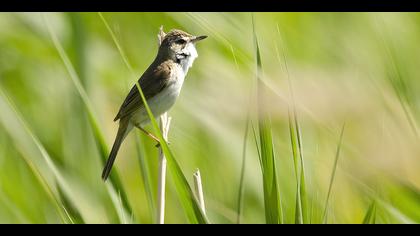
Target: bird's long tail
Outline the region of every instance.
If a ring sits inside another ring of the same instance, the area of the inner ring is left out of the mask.
[[[120,120],[120,123],[118,131],[111,151],[109,155],[108,159],[102,173],[102,177],[103,181],[106,181],[109,176],[117,154],[123,141],[130,130],[128,121]]]

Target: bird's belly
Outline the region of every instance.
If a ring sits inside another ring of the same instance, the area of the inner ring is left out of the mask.
[[[158,94],[151,98],[147,101],[150,108],[155,118],[157,118],[161,115],[169,110],[175,103],[179,95],[183,82],[183,78],[181,78],[172,83]],[[146,110],[144,106],[140,107],[133,115],[131,120],[134,124],[142,126],[146,125],[150,120]]]

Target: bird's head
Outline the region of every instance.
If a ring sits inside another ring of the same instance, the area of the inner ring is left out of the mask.
[[[163,32],[162,27],[159,35],[159,39],[160,45],[159,50],[159,54],[163,55],[179,63],[187,62],[189,68],[192,64],[192,62],[198,55],[195,46],[197,42],[207,38],[207,36],[194,36],[181,30],[175,29],[172,30],[167,33]]]

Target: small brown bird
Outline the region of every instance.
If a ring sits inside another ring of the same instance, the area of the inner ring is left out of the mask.
[[[138,81],[147,102],[154,116],[157,117],[169,110],[174,104],[180,92],[186,75],[189,69],[198,55],[195,47],[195,43],[208,37],[206,36],[194,36],[180,30],[174,29],[166,34],[161,29],[159,36],[160,45],[157,56]],[[135,127],[146,133],[149,137],[159,142],[157,138],[143,128],[150,120],[136,85],[134,85],[127,96],[114,120],[115,121],[119,120],[119,128],[113,146],[102,174],[102,178],[105,182],[109,175],[119,149],[123,141],[130,131]]]

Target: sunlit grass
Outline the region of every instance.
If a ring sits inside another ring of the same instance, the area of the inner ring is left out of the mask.
[[[345,128],[345,124],[343,124],[340,135],[339,142],[337,146],[337,150],[335,156],[332,173],[330,179],[329,185],[328,187],[327,198],[326,198],[324,210],[322,222],[326,223],[327,221],[328,208],[330,197],[331,197],[332,189],[335,177],[339,159],[340,155],[341,148],[343,140],[344,132]]]
[[[66,53],[58,40],[56,35],[52,29],[47,18],[46,20],[44,15],[45,22],[47,26],[53,42],[70,76],[71,80],[75,86],[81,98],[84,103],[95,138],[96,141],[103,160],[106,160],[108,153],[108,148],[105,143],[105,139],[100,128],[90,100],[82,85],[78,76]],[[110,196],[117,212],[121,223],[126,223],[128,218],[128,213],[125,212],[125,208],[121,200],[121,195],[125,195],[125,192],[119,192],[118,194],[110,182],[107,186]],[[120,181],[114,178],[112,182],[117,182],[119,187],[121,187]],[[124,201],[127,201],[125,196],[123,197]],[[126,206],[128,206],[128,202],[124,202]]]
[[[266,222],[270,224],[275,224],[282,223],[283,219],[282,218],[281,201],[278,188],[277,177],[277,171],[275,159],[275,152],[273,144],[273,140],[270,113],[265,110],[265,103],[266,90],[265,85],[262,81],[262,66],[260,50],[255,28],[254,18],[252,19],[253,35],[255,45],[257,70],[256,69],[257,79],[257,103],[258,117],[257,115],[258,122],[259,142],[256,143],[259,145],[259,155],[263,180],[264,201]]]
[[[165,216],[165,223],[420,223],[420,188],[418,130],[419,96],[416,92],[420,87],[416,63],[420,58],[418,50],[420,16],[415,13],[82,13],[0,13],[0,130],[0,181],[0,222],[27,223],[155,223],[158,168],[158,149],[140,133],[128,136],[120,151],[109,182],[103,184],[100,175],[118,124],[111,121],[127,93],[154,58],[158,45],[156,36],[161,25],[167,30],[179,28],[191,33],[210,35],[197,48],[199,55],[188,75],[177,103],[169,113],[172,119],[169,135],[170,146],[164,140],[155,119],[147,128],[162,140],[162,149],[168,161]],[[202,212],[193,190],[193,174],[198,168],[200,172],[206,208]]]

